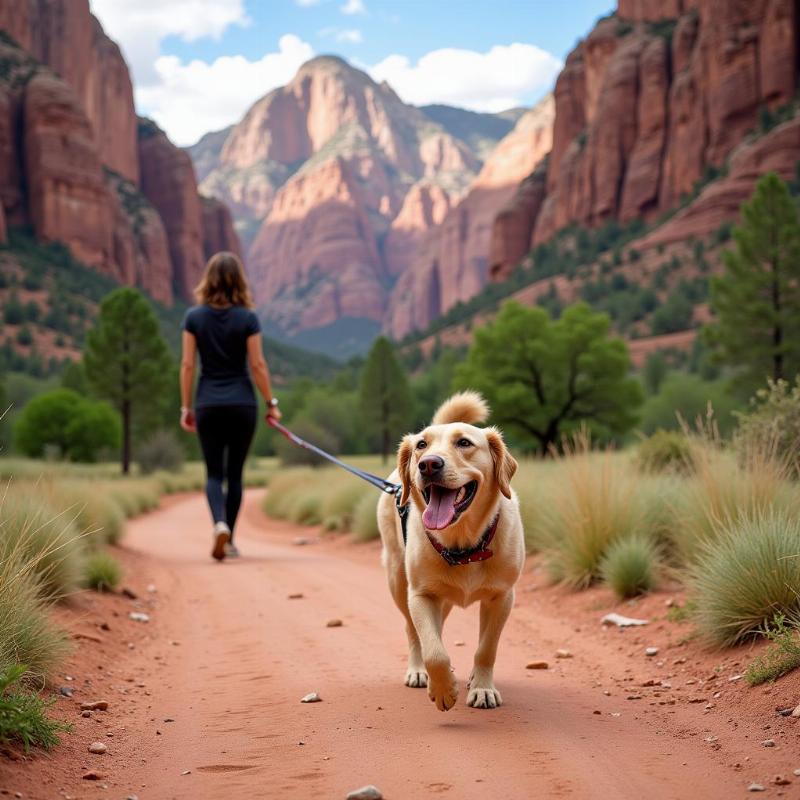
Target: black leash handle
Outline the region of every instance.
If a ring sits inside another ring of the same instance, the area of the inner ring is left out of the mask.
[[[295,434],[271,416],[267,414],[266,419],[267,423],[295,445],[313,452],[323,458],[367,482],[385,493],[392,495],[398,495],[401,490],[401,486],[375,475],[348,464]]]

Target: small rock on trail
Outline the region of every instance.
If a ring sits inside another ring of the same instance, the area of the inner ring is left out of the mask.
[[[571,651],[567,649],[557,649],[554,656],[558,659],[568,659],[574,657]]]
[[[304,597],[303,593],[292,593],[288,595],[288,599],[303,599]]]
[[[331,619],[326,623],[326,627],[330,628],[341,627],[343,626],[343,621],[340,619]]]
[[[601,620],[601,624],[613,624],[619,627],[626,627],[647,625],[649,621],[640,619],[632,618],[621,615],[614,612],[612,612],[605,615]]]
[[[108,709],[109,705],[108,701],[94,701],[92,702],[87,702],[81,703],[80,707],[82,711],[105,711]]]
[[[66,697],[73,697],[73,691],[72,687],[67,686],[63,686],[59,688],[59,694]]]
[[[531,661],[526,665],[526,669],[533,670],[545,670],[549,668],[548,661],[538,660],[536,661]]]
[[[383,796],[380,790],[373,785],[367,785],[365,786],[353,791],[348,794],[346,800],[383,800]]]
[[[96,781],[104,779],[105,775],[106,774],[93,770],[83,773],[82,778],[83,780]]]
[[[312,703],[321,702],[322,698],[320,696],[317,692],[313,692],[306,695],[301,699],[300,703]]]
[[[764,786],[757,783],[753,783],[748,786],[748,792],[762,792],[766,791]]]
[[[103,754],[107,753],[108,747],[102,742],[92,742],[88,747],[88,752],[95,754]]]
[[[135,591],[128,587],[123,587],[121,590],[121,594],[127,598],[133,600],[138,600],[138,595]]]
[[[130,612],[128,616],[132,620],[138,622],[145,623],[149,623],[150,619],[149,615],[143,612]]]
[[[654,647],[650,646],[652,647],[647,647],[645,650],[645,655],[649,657],[652,657],[658,654],[659,650],[659,648],[658,647]]]

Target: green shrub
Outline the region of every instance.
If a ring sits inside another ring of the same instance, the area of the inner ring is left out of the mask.
[[[61,597],[75,590],[79,584],[83,557],[83,546],[78,532],[70,516],[63,511],[55,511],[40,494],[30,490],[15,489],[7,494],[0,506],[0,558],[5,558],[16,552],[22,554],[32,565],[41,582],[40,587],[47,597]]]
[[[618,597],[624,599],[655,589],[658,557],[657,548],[649,537],[638,535],[634,535],[614,541],[609,547],[600,566],[600,572],[604,581],[610,586]]]
[[[18,686],[28,667],[24,665],[6,666],[0,673],[0,743],[21,743],[26,753],[33,747],[40,747],[50,749],[60,743],[59,733],[71,730],[71,726],[61,721],[48,718],[46,711],[54,701],[45,701],[37,694]]]
[[[56,669],[68,652],[68,642],[63,632],[53,624],[48,613],[40,580],[35,571],[35,563],[26,557],[20,548],[16,547],[6,552],[0,551],[0,671],[20,662],[27,664],[27,674],[31,681],[41,682]]]
[[[324,501],[322,507],[322,524],[326,530],[345,532],[351,530],[354,521],[355,509],[362,498],[365,494],[375,492],[371,487],[362,485],[354,479],[338,491],[332,492]]]
[[[766,652],[754,659],[745,672],[745,679],[752,685],[757,685],[769,681],[773,681],[800,666],[800,638],[796,625],[789,625],[784,615],[776,614],[771,623],[764,626],[762,633],[771,643]]]
[[[751,402],[750,411],[738,415],[738,428],[734,441],[735,445],[740,452],[759,450],[771,453],[786,464],[796,476],[800,476],[800,375],[793,386],[784,381],[769,381],[766,389],[759,390]]]
[[[84,586],[101,592],[114,590],[121,580],[122,572],[119,562],[105,551],[98,551],[93,553],[87,558],[84,568]]]
[[[686,435],[673,431],[658,430],[641,442],[637,451],[637,464],[643,471],[656,474],[667,472],[683,474],[691,473],[694,468],[694,456],[690,440]]]
[[[377,521],[377,510],[378,492],[364,493],[354,510],[352,531],[358,540],[367,541],[378,538],[380,534]]]
[[[312,493],[299,496],[292,505],[289,512],[289,520],[294,523],[304,525],[316,525],[322,523],[322,505],[320,497]]]
[[[716,539],[703,544],[701,556],[691,568],[690,585],[697,603],[695,618],[702,632],[713,642],[723,645],[733,644],[764,629],[776,614],[782,614],[794,622],[800,621],[800,518],[784,511],[771,510],[761,514],[743,516],[726,527]]]
[[[14,434],[16,446],[23,454],[35,458],[42,458],[48,448],[55,447],[62,456],[74,461],[93,461],[98,451],[105,448],[118,448],[120,440],[120,424],[117,416],[107,403],[86,400],[75,392],[67,389],[57,389],[34,398],[24,407],[17,420]]]
[[[167,430],[160,430],[153,434],[142,444],[136,450],[137,460],[141,473],[147,475],[159,470],[164,470],[172,472],[177,472],[183,467],[185,452],[183,447],[174,433]]]

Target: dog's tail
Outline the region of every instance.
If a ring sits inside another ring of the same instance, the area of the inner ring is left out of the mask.
[[[489,408],[484,398],[479,393],[472,391],[465,391],[454,395],[444,402],[435,413],[432,421],[433,425],[461,422],[471,424],[475,424],[485,422],[489,415]]]

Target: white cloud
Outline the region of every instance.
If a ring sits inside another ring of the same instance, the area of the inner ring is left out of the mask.
[[[309,7],[320,4],[320,0],[295,0],[296,4],[301,7]]]
[[[391,55],[367,70],[376,81],[386,80],[405,102],[419,105],[434,103],[450,104],[478,111],[496,112],[525,103],[532,94],[551,88],[563,64],[555,56],[533,45],[515,43],[508,45],[497,45],[484,53],[468,50],[449,48],[432,51],[423,56],[414,65],[406,56]]]
[[[120,45],[133,73],[135,82],[142,87],[158,81],[155,64],[160,52],[160,41],[171,34],[189,42],[208,37],[218,39],[232,25],[246,26],[250,23],[244,7],[244,0],[91,0],[91,10],[100,20],[107,34]]]
[[[363,0],[347,0],[340,8],[341,13],[348,15],[366,14],[366,9]]]
[[[312,46],[291,33],[280,37],[278,51],[267,54],[257,61],[250,61],[241,55],[220,57],[211,63],[198,60],[185,63],[175,56],[160,56],[154,65],[158,80],[157,84],[136,87],[136,101],[140,112],[153,117],[178,145],[190,145],[206,132],[219,129],[238,121],[253,102],[271,90],[288,82],[303,63],[314,55]]]
[[[334,27],[329,27],[319,30],[318,35],[322,38],[333,38],[336,42],[356,44],[363,42],[363,37],[362,32],[358,29],[345,29]]]

